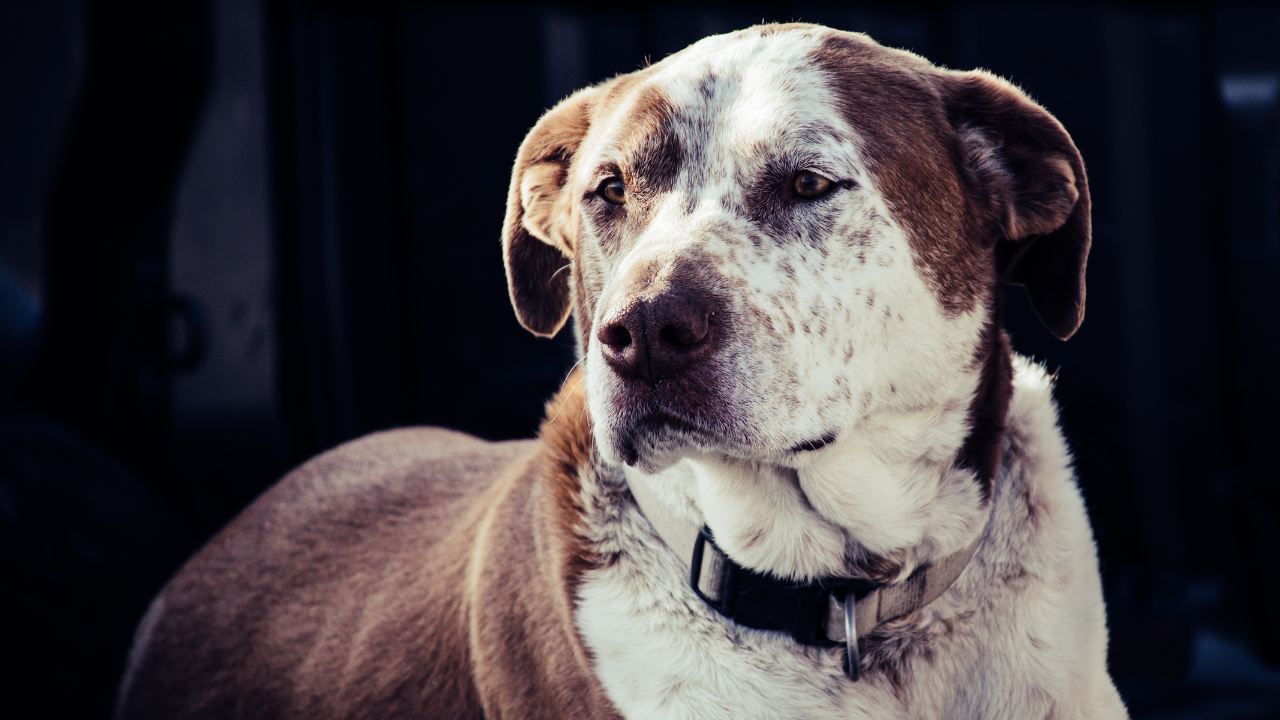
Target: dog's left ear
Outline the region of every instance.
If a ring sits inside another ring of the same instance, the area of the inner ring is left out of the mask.
[[[947,74],[945,94],[949,118],[960,139],[967,165],[982,193],[991,203],[993,231],[999,236],[996,247],[997,269],[1002,280],[1024,285],[1041,321],[1060,339],[1070,338],[1083,320],[1085,301],[1084,269],[1091,241],[1089,192],[1083,161],[1069,135],[1054,117],[1010,83],[984,71]]]
[[[520,323],[535,335],[553,337],[568,319],[571,310],[570,267],[574,254],[572,229],[568,227],[571,200],[564,191],[571,162],[589,126],[589,117],[597,90],[590,87],[571,96],[546,113],[528,134],[519,149],[511,181],[503,230],[503,252],[510,297]]]

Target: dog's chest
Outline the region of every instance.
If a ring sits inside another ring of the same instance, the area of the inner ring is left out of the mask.
[[[799,647],[782,635],[733,625],[703,604],[684,584],[687,571],[648,529],[647,523],[634,508],[628,508],[615,526],[616,542],[629,549],[613,564],[586,574],[580,587],[576,620],[583,640],[593,655],[595,672],[610,698],[626,718],[762,718],[795,717],[818,718],[890,718],[903,716],[903,708],[886,684],[874,682],[851,683],[842,675],[840,650]]]

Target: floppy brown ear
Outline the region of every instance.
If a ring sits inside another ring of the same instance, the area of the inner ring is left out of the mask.
[[[1061,123],[1012,84],[983,71],[949,74],[947,86],[948,116],[959,134],[965,159],[981,193],[988,197],[992,224],[998,239],[996,249],[997,267],[1001,280],[1024,285],[1040,319],[1059,339],[1069,339],[1083,320],[1085,301],[1085,265],[1091,241],[1090,201],[1086,175],[1080,154]]]
[[[563,326],[571,311],[570,268],[574,252],[572,231],[569,226],[571,200],[564,191],[571,161],[589,125],[589,113],[596,90],[588,89],[576,93],[546,113],[528,134],[519,149],[511,180],[503,229],[503,252],[510,297],[520,323],[536,335],[551,337]]]

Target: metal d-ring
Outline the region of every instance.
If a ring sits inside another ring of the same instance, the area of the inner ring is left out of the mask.
[[[851,588],[845,595],[843,600],[844,620],[846,639],[846,651],[844,661],[844,670],[847,677],[852,681],[856,682],[859,678],[860,659],[856,629],[855,594]]]

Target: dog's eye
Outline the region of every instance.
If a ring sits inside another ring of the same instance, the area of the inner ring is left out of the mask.
[[[625,185],[621,179],[617,177],[611,177],[604,180],[597,189],[597,193],[603,198],[610,203],[620,205],[626,203],[626,190]]]
[[[823,195],[830,191],[834,185],[833,181],[819,174],[809,171],[802,171],[797,173],[793,181],[793,191],[801,198],[815,198]]]

